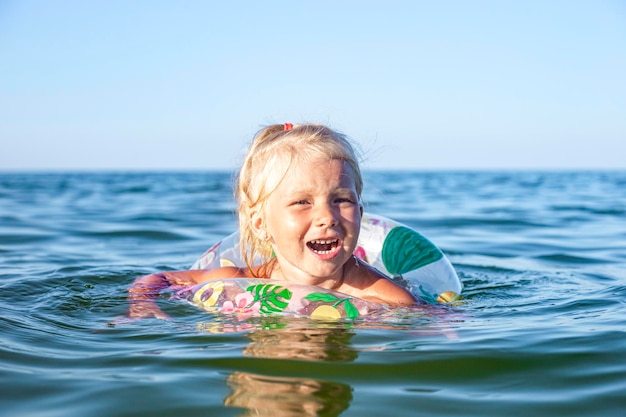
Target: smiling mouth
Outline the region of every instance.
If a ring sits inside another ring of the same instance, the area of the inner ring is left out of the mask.
[[[338,247],[339,243],[339,239],[329,239],[327,240],[314,240],[307,242],[307,246],[312,250],[317,253],[322,255],[331,253]]]

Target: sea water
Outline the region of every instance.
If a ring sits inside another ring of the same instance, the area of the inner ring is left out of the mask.
[[[126,320],[126,290],[136,276],[158,271],[184,269],[215,242],[236,229],[231,173],[82,173],[0,173],[0,416],[261,416],[623,416],[626,403],[626,172],[365,172],[365,211],[390,217],[420,231],[447,253],[465,286],[463,301],[451,306],[433,306],[423,310],[399,309],[376,321],[330,322],[288,317],[242,318],[212,315],[182,301],[163,296],[158,301],[172,319]]]

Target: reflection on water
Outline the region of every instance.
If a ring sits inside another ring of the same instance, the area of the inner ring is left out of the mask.
[[[240,416],[269,416],[273,417],[294,416],[337,416],[347,409],[352,399],[352,388],[346,384],[335,382],[317,380],[309,378],[277,377],[241,372],[233,372],[226,380],[232,391],[224,400],[224,405],[243,408],[247,410]]]
[[[290,368],[288,363],[282,364],[282,360],[288,361],[292,360],[316,362],[353,362],[359,354],[351,345],[351,340],[355,333],[347,323],[316,321],[291,317],[257,317],[239,321],[235,315],[226,319],[202,323],[199,328],[214,333],[221,331],[244,331],[250,342],[242,351],[245,357],[280,360],[272,370],[273,376],[241,371],[232,372],[227,378],[227,383],[232,392],[223,400],[225,405],[247,409],[241,416],[336,416],[348,409],[352,398],[352,387],[344,383],[314,379],[280,375],[282,369]]]
[[[350,345],[350,340],[355,334],[346,328],[334,327],[312,326],[310,322],[296,321],[288,326],[281,329],[264,329],[251,332],[247,335],[252,341],[244,350],[244,355],[251,357],[336,362],[349,362],[357,359],[357,352]]]

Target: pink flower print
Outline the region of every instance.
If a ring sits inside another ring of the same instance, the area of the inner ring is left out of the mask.
[[[354,251],[353,254],[357,257],[364,260],[366,259],[366,253],[363,247],[362,246],[358,246]]]
[[[231,300],[224,301],[221,311],[223,313],[234,313],[253,314],[258,313],[260,309],[260,305],[258,302],[254,302],[254,295],[249,292],[245,292],[236,295],[234,304]]]

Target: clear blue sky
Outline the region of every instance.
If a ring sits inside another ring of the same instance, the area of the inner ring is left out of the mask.
[[[235,169],[251,136],[264,124],[308,121],[328,124],[348,135],[364,149],[366,168],[428,169],[571,168],[626,168],[626,5],[625,1],[495,1],[155,1],[54,1],[0,0],[0,170],[153,169]]]

